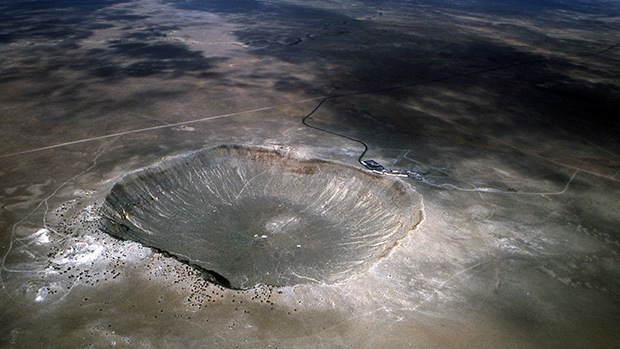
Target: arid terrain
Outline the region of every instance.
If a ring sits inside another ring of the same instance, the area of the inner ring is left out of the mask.
[[[193,0],[33,0],[0,2],[0,348],[108,348],[112,346],[132,348],[620,348],[620,4],[616,1],[545,1]],[[278,154],[272,168],[251,155],[228,163],[225,156],[182,164],[186,156],[225,145]],[[362,164],[370,159],[393,173],[375,174]],[[119,224],[110,229],[104,217]],[[245,242],[249,249],[232,250]]]

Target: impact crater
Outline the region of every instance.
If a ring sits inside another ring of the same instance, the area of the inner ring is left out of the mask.
[[[422,197],[407,184],[395,179],[366,172],[346,165],[320,160],[299,159],[275,150],[257,147],[221,146],[174,157],[124,177],[107,193],[103,207],[102,229],[117,238],[135,241],[164,252],[201,269],[207,278],[229,288],[246,289],[261,284],[284,286],[306,283],[333,283],[345,280],[366,271],[388,252],[422,220]]]

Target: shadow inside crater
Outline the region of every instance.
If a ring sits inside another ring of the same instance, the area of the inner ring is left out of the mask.
[[[164,252],[199,268],[208,280],[230,288],[247,289],[259,284],[282,286],[304,283],[332,283],[344,280],[365,271],[386,254],[422,220],[422,198],[408,185],[395,179],[373,175],[347,166],[319,160],[302,160],[268,149],[223,146],[170,159],[126,177],[114,185],[104,201],[102,224],[103,230],[118,238],[135,241]]]

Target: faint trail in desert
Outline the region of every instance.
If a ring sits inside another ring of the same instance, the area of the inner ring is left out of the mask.
[[[316,97],[285,104],[269,106],[255,109],[219,115],[211,116],[175,123],[167,124],[144,128],[129,130],[88,138],[81,139],[32,149],[6,154],[0,155],[0,158],[4,158],[58,148],[66,146],[89,142],[121,136],[138,133],[151,131],[175,127],[185,125],[226,118],[234,116],[275,109],[285,106],[295,104],[299,104],[324,98],[325,97]]]

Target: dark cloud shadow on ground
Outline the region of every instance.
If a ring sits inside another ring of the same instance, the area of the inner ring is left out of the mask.
[[[92,1],[70,0],[66,1],[58,0],[32,0],[30,1],[3,1],[0,5],[0,44],[10,43],[20,39],[30,39],[53,40],[63,39],[73,41],[87,37],[91,34],[93,30],[109,24],[91,23],[98,15],[98,11],[114,5],[131,2],[126,0],[104,0]],[[103,17],[109,20],[114,20],[115,16]]]
[[[179,84],[186,77],[214,80],[220,77],[212,68],[226,59],[215,57],[206,58],[201,52],[193,50],[183,43],[166,37],[178,26],[152,21],[145,15],[135,15],[130,3],[106,0],[94,2],[87,1],[63,2],[40,1],[0,4],[1,14],[8,22],[0,22],[0,43],[3,53],[0,57],[0,85],[4,86],[4,100],[10,104],[18,105],[19,109],[3,110],[3,125],[10,136],[6,143],[5,152],[61,142],[65,140],[92,137],[121,130],[163,123],[153,114],[154,105],[179,98],[193,88],[190,84]],[[145,78],[158,78],[152,85],[136,84],[137,90],[128,88],[127,81]],[[111,27],[115,29],[101,34],[94,31]],[[23,140],[19,148],[13,148],[16,144],[15,139]],[[125,116],[115,119],[120,114]]]
[[[270,8],[269,5],[265,5],[259,1],[251,0],[191,0],[187,1],[165,0],[164,2],[177,8],[188,10],[194,10],[205,11],[215,13],[245,13],[264,10]]]
[[[12,65],[0,68],[0,83],[28,79],[43,81],[51,81],[54,73],[62,70],[78,72],[96,79],[100,82],[107,80],[111,83],[116,83],[126,78],[158,75],[167,78],[177,77],[189,74],[205,78],[213,77],[211,70],[215,62],[223,60],[216,58],[206,59],[201,53],[190,49],[182,43],[166,40],[167,34],[179,27],[171,25],[146,24],[142,21],[150,17],[133,14],[125,5],[126,1],[116,0],[95,1],[49,1],[7,2],[0,6],[0,45],[18,45],[18,55],[21,65],[18,69]],[[110,39],[99,47],[90,49],[83,48],[83,40],[92,36],[96,30],[119,27],[120,37]]]
[[[431,3],[427,0],[386,0],[379,2],[372,0],[360,0],[367,6],[380,6],[383,8],[395,7],[402,8],[410,8],[421,5],[427,5],[431,4],[437,8],[444,8],[462,10],[472,13],[480,13],[500,15],[525,15],[529,17],[533,15],[539,15],[546,10],[569,9],[586,14],[596,14],[604,11],[609,10],[609,5],[602,2],[583,0],[482,0],[456,1],[438,0]],[[620,13],[620,9],[616,8],[614,12],[609,12],[610,15],[616,15]]]
[[[612,111],[620,109],[619,87],[575,79],[567,74],[570,69],[596,74],[601,73],[559,58],[549,58],[466,33],[445,22],[445,17],[428,12],[409,15],[420,20],[398,27],[353,18],[338,11],[294,4],[251,1],[219,1],[191,0],[163,2],[176,8],[237,15],[239,27],[235,34],[251,54],[263,58],[273,57],[296,66],[314,76],[313,81],[299,79],[286,72],[261,70],[234,82],[239,88],[249,81],[271,81],[276,89],[289,92],[343,94],[369,92],[398,102],[415,98],[418,85],[450,77],[442,82],[471,91],[479,91],[484,98],[492,98],[492,108],[476,118],[457,116],[463,112],[451,110],[455,101],[446,96],[443,112],[455,115],[455,119],[470,127],[511,139],[515,131],[523,132],[557,128],[604,146],[619,147],[612,134],[620,132],[620,126]],[[23,52],[33,60],[26,69],[14,70],[7,68],[0,77],[0,82],[27,78],[45,81],[57,70],[70,70],[85,74],[101,82],[118,83],[127,78],[157,76],[165,79],[189,76],[214,80],[221,77],[212,68],[226,61],[227,57],[209,58],[183,44],[165,39],[169,32],[180,28],[184,23],[174,25],[138,24],[144,18],[121,9],[105,8],[123,2],[111,0],[94,3],[33,1],[24,6],[4,5],[4,18],[16,24],[0,26],[0,41],[5,43],[27,38],[63,39],[62,43],[53,46],[37,45],[23,48]],[[344,111],[337,122],[353,136],[370,134],[368,130],[415,134],[425,126],[395,127],[402,115],[376,117],[361,123],[358,117],[347,117],[346,102],[336,104]],[[102,47],[78,50],[78,41],[92,34],[92,30],[110,25],[124,25],[123,36],[107,41]],[[499,2],[468,4],[438,4],[447,8],[479,9],[483,13],[496,9],[506,16],[512,16],[514,2],[501,9]],[[539,7],[552,8],[562,5],[563,1],[537,2],[521,9],[532,12]],[[476,110],[476,101],[464,103],[470,117]],[[492,113],[504,110],[511,120],[496,119]],[[424,2],[395,2],[396,6],[413,6]],[[389,6],[390,1],[376,7]]]
[[[620,91],[616,85],[591,82],[571,77],[569,72],[577,70],[598,75],[605,74],[561,58],[547,56],[502,44],[495,40],[473,35],[441,21],[443,17],[431,18],[419,17],[420,21],[407,27],[393,28],[349,17],[336,11],[283,3],[274,5],[249,2],[249,7],[225,7],[209,2],[196,0],[182,3],[168,2],[172,6],[210,11],[220,11],[246,15],[245,27],[235,32],[240,42],[246,43],[255,56],[273,57],[314,72],[317,83],[322,83],[333,93],[353,93],[385,89],[381,94],[389,98],[404,100],[411,97],[417,84],[450,77],[445,83],[455,82],[468,90],[479,90],[496,99],[493,103],[497,108],[516,112],[510,113],[512,120],[501,122],[490,115],[482,115],[479,120],[469,118],[465,121],[470,126],[509,138],[513,136],[506,126],[517,127],[520,132],[543,132],[545,128],[558,128],[595,143],[617,149],[613,134],[620,132],[620,124],[613,115],[615,110],[620,110]],[[451,8],[475,9],[488,14],[500,14],[507,17],[531,14],[534,21],[543,20],[537,10],[556,10],[568,4],[562,1],[530,1],[526,4],[490,2],[478,2],[469,5],[455,4]],[[304,81],[289,80],[276,82],[276,88],[305,91],[316,88]],[[590,13],[609,8],[609,13],[613,13],[617,6],[591,5],[579,2],[568,9]],[[349,125],[343,117],[343,128],[355,132],[361,125],[355,121]],[[278,75],[266,71],[261,77],[278,79]],[[596,62],[595,52],[582,52]],[[533,35],[528,29],[518,35]],[[445,107],[450,109],[451,101],[446,99]],[[413,88],[392,89],[409,85]],[[575,50],[575,43],[571,43],[570,50]],[[538,40],[547,40],[542,35]]]
[[[273,57],[312,72],[316,78],[313,83],[291,79],[283,80],[281,72],[262,72],[257,78],[276,80],[276,88],[314,93],[319,85],[332,94],[345,94],[324,104],[313,117],[311,123],[367,142],[375,148],[391,143],[387,139],[398,138],[403,145],[422,136],[451,151],[463,162],[478,156],[473,152],[453,147],[459,145],[490,148],[500,146],[513,153],[506,145],[477,134],[465,132],[455,125],[426,119],[418,121],[409,108],[396,109],[391,113],[378,113],[365,103],[346,95],[366,92],[397,104],[429,96],[419,90],[430,85],[447,92],[433,100],[433,110],[471,129],[533,152],[540,151],[549,141],[577,141],[596,145],[620,154],[620,120],[614,115],[620,108],[620,86],[602,82],[615,73],[600,67],[603,60],[608,68],[613,58],[596,55],[603,47],[592,49],[592,43],[577,37],[563,42],[521,25],[491,27],[491,31],[503,32],[551,50],[567,48],[567,57],[578,57],[592,63],[590,65],[557,55],[543,55],[535,51],[502,43],[494,37],[475,34],[452,24],[443,11],[421,11],[413,6],[429,3],[422,1],[390,1],[372,5],[379,9],[402,5],[412,19],[407,25],[392,26],[373,22],[371,13],[362,20],[343,15],[348,11],[328,10],[292,4],[262,5],[259,11],[245,11],[240,8],[230,8],[228,12],[237,15],[243,12],[245,28],[237,30],[236,35],[257,57]],[[620,9],[617,5],[586,2],[536,1],[524,3],[513,2],[433,3],[433,9],[472,13],[490,20],[498,16],[548,25],[547,11],[569,10],[588,15],[595,14],[612,18]],[[560,185],[566,181],[565,169],[561,167],[543,174]],[[580,166],[588,165],[567,149],[559,149],[559,156]],[[586,31],[607,29],[604,24],[584,20],[576,24]],[[194,9],[212,11],[204,1],[190,1]],[[554,19],[553,26],[575,25]],[[578,78],[579,74],[594,76],[594,80]],[[530,144],[521,144],[526,137]],[[478,100],[467,100],[476,95]]]

